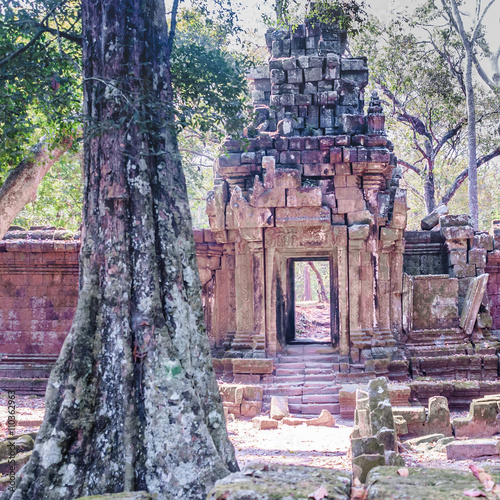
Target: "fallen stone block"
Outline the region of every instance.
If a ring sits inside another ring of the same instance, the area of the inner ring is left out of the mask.
[[[402,416],[398,415],[394,415],[394,420],[395,430],[397,435],[403,435],[408,434],[408,426],[406,421]]]
[[[456,440],[450,443],[446,446],[447,460],[466,460],[489,456],[498,457],[500,454],[500,441],[493,439],[469,439],[465,440]]]
[[[310,498],[321,486],[324,500],[350,500],[351,478],[350,474],[342,471],[312,467],[260,464],[252,464],[243,468],[241,472],[234,473],[218,481],[208,495],[206,500],[276,500],[296,498]]]
[[[385,451],[384,445],[377,439],[373,437],[363,437],[361,438],[351,439],[351,451],[353,457],[357,457],[361,455],[384,455]]]
[[[445,437],[443,434],[433,434],[431,435],[421,436],[416,438],[405,441],[405,444],[412,446],[417,446],[424,443],[431,443],[436,442],[441,439]]]
[[[261,430],[275,429],[278,428],[279,421],[266,417],[254,417],[252,420],[254,429],[255,428]]]
[[[352,463],[353,475],[357,478],[363,483],[364,483],[369,472],[376,467],[383,466],[385,465],[385,456],[377,454],[364,454],[353,458]]]
[[[483,437],[490,437],[500,432],[500,423],[499,419],[500,411],[500,395],[493,395],[482,398],[473,400],[470,406],[469,415],[464,418],[457,418],[453,420],[453,425],[456,437],[472,437],[476,438]]]
[[[292,426],[296,426],[304,424],[308,426],[318,426],[333,427],[336,425],[336,421],[329,411],[323,409],[318,417],[309,419],[305,418],[300,418],[286,417],[282,419],[283,424]]]
[[[287,397],[281,396],[272,396],[271,400],[270,411],[270,418],[276,420],[281,420],[284,418],[289,416],[288,400]]]
[[[243,401],[241,405],[241,416],[244,417],[254,417],[260,414],[262,410],[262,402],[260,401]]]

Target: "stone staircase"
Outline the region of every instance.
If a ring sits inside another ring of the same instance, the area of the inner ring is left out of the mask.
[[[334,414],[340,414],[339,393],[341,386],[335,382],[339,369],[339,355],[335,354],[330,343],[296,343],[287,345],[283,352],[275,360],[276,373],[263,378],[264,389],[263,410],[268,412],[272,396],[286,396],[291,414],[303,416],[316,416],[320,414],[321,410],[325,409]]]

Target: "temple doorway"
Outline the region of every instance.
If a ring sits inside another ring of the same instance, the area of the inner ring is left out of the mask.
[[[331,264],[328,258],[301,258],[289,260],[289,316],[287,342],[302,343],[332,343],[333,339],[332,333],[331,288]]]

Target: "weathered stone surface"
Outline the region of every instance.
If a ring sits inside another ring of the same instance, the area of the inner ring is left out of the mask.
[[[414,406],[397,407],[393,406],[392,409],[394,416],[398,416],[403,418],[409,424],[421,423],[422,424],[426,421],[426,411],[424,407]]]
[[[452,428],[450,420],[450,411],[449,411],[447,398],[440,396],[436,396],[429,399],[428,412],[427,419],[424,425],[428,433],[441,433],[445,436],[452,436]]]
[[[276,208],[276,227],[299,226],[310,226],[326,224],[331,224],[331,213],[329,208],[325,207],[304,207],[300,208]]]
[[[407,440],[405,443],[411,446],[417,446],[424,443],[432,443],[444,438],[445,436],[442,434],[431,434],[427,435],[421,436],[420,437]]]
[[[408,434],[408,426],[406,421],[402,416],[398,415],[394,415],[394,419],[395,431],[397,435],[403,435]]]
[[[486,289],[489,276],[488,274],[482,274],[476,278],[472,278],[468,288],[460,320],[460,326],[464,331],[468,336],[472,333],[482,301]]]
[[[323,409],[318,417],[314,418],[295,418],[287,417],[282,420],[284,425],[296,426],[304,424],[308,426],[314,426],[335,427],[336,423],[335,419],[328,410]]]
[[[439,468],[409,468],[409,476],[403,477],[397,473],[398,467],[379,467],[370,471],[366,479],[367,495],[367,500],[427,500],[431,499],[448,500],[464,500],[464,490],[483,490],[478,480],[469,472],[443,469]]]
[[[376,454],[380,455],[384,455],[385,451],[384,445],[377,439],[373,437],[363,437],[359,438],[351,439],[351,446],[352,456],[355,457],[365,454],[373,455]]]
[[[452,227],[469,226],[473,226],[469,215],[464,214],[460,214],[458,215],[443,215],[439,217],[440,228]]]
[[[320,207],[322,203],[322,195],[320,187],[310,187],[312,188],[304,187],[306,188],[291,189],[287,189],[286,201],[287,207]]]
[[[233,370],[234,373],[251,374],[269,374],[273,372],[274,364],[274,359],[260,359],[240,358],[236,358],[232,360]]]
[[[252,420],[254,429],[255,428],[260,430],[277,429],[279,424],[278,420],[273,419],[266,417],[262,417],[258,416],[260,417],[254,417]]]
[[[150,494],[146,492],[131,492],[127,493],[120,493],[99,495],[95,496],[81,497],[76,500],[153,500],[154,497]]]
[[[262,184],[256,175],[254,182],[254,188],[249,200],[249,204],[253,207],[285,207],[286,203],[286,190],[283,188],[266,189]]]
[[[455,278],[449,278],[446,276],[415,276],[413,282],[413,326],[414,330],[429,329],[450,328],[457,327],[459,322],[458,309],[458,280]]]
[[[421,228],[424,230],[430,230],[436,226],[439,223],[440,217],[448,214],[448,209],[446,205],[440,205],[435,208],[432,212],[422,219],[421,224]]]
[[[352,463],[353,475],[357,478],[363,483],[365,482],[368,474],[371,470],[377,467],[385,465],[385,456],[377,454],[364,454],[353,458]]]
[[[393,466],[404,467],[405,463],[403,458],[400,454],[395,451],[390,450],[385,452],[385,462],[387,466]]]
[[[281,420],[284,418],[289,416],[288,398],[284,396],[271,396],[270,413],[270,418],[276,420]]]
[[[500,453],[500,442],[496,439],[486,439],[478,439],[456,440],[450,443],[446,446],[447,458],[449,460],[464,460],[475,459],[481,457],[498,457]]]
[[[453,420],[453,425],[456,437],[490,437],[500,432],[500,395],[495,395],[486,397],[479,399],[473,400],[470,406],[469,415],[464,418],[457,418]]]
[[[368,386],[369,404],[371,425],[373,434],[375,434],[384,428],[394,430],[394,423],[392,409],[390,401],[388,386],[388,380],[384,377],[380,377],[370,381]]]
[[[260,464],[247,465],[241,472],[232,474],[217,482],[206,500],[276,500],[296,498],[307,498],[311,495],[322,485],[327,492],[325,500],[350,500],[351,476],[345,472],[312,467]]]

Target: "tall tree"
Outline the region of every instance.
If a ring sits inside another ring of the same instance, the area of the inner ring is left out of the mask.
[[[77,0],[35,0],[28,4],[18,0],[9,3],[0,13],[0,153],[0,187],[4,176],[13,174],[0,193],[0,211],[2,215],[2,225],[8,228],[20,207],[32,199],[32,192],[13,189],[19,179],[28,177],[39,181],[48,170],[45,156],[58,158],[74,143],[74,149],[81,144],[77,140],[81,135],[81,130],[77,129],[81,112],[81,14]],[[194,154],[195,149],[203,154],[204,142],[215,140],[219,145],[221,136],[243,127],[247,89],[244,73],[250,62],[248,57],[238,54],[229,47],[227,35],[235,30],[234,21],[227,9],[219,9],[217,17],[208,15],[203,0],[199,0],[197,9],[184,9],[179,12],[174,48],[172,54],[173,81],[176,122],[192,138],[200,138],[184,157],[188,162],[187,176],[191,185],[199,186],[197,160],[202,156]],[[41,135],[43,140],[44,147],[37,146]],[[47,209],[47,220],[52,214],[52,209]],[[29,210],[24,214],[24,219],[29,218]],[[45,215],[41,214],[36,218],[43,219]],[[0,229],[0,239],[4,236]]]
[[[469,200],[469,209],[474,228],[477,230],[479,225],[478,206],[477,165],[477,135],[476,110],[473,80],[473,71],[474,55],[479,34],[481,30],[484,17],[495,0],[490,0],[482,12],[481,9],[481,0],[476,0],[475,5],[475,11],[472,29],[470,33],[465,28],[457,0],[440,0],[444,10],[447,14],[452,25],[455,29],[460,37],[465,51],[465,59],[464,82],[466,94],[467,116],[468,156]]]
[[[406,170],[417,174],[424,188],[412,185],[406,175],[409,186],[425,206],[427,214],[438,204],[448,204],[468,175],[468,170],[462,171],[457,168],[461,161],[467,142],[464,132],[467,128],[466,95],[462,64],[464,53],[461,43],[448,21],[443,22],[442,13],[431,0],[410,14],[397,16],[387,26],[371,18],[370,29],[365,30],[352,47],[356,53],[367,55],[371,70],[370,75],[375,86],[379,87],[390,104],[386,109],[390,122],[389,126],[395,145],[399,163]],[[481,127],[476,154],[476,166],[481,167],[500,154],[500,148],[493,132],[500,115],[500,107],[494,93],[488,90],[480,92],[476,102],[478,113],[477,122]]]
[[[85,495],[145,490],[164,498],[202,499],[215,480],[237,469],[233,447],[228,440],[220,398],[210,358],[208,340],[204,331],[199,280],[185,184],[177,145],[172,102],[170,64],[178,1],[173,2],[169,33],[163,0],[82,0],[85,134],[84,147],[85,168],[84,223],[80,268],[80,294],[74,321],[48,383],[45,418],[38,434],[32,458],[24,469],[14,492],[3,496],[15,500],[72,499]]]

